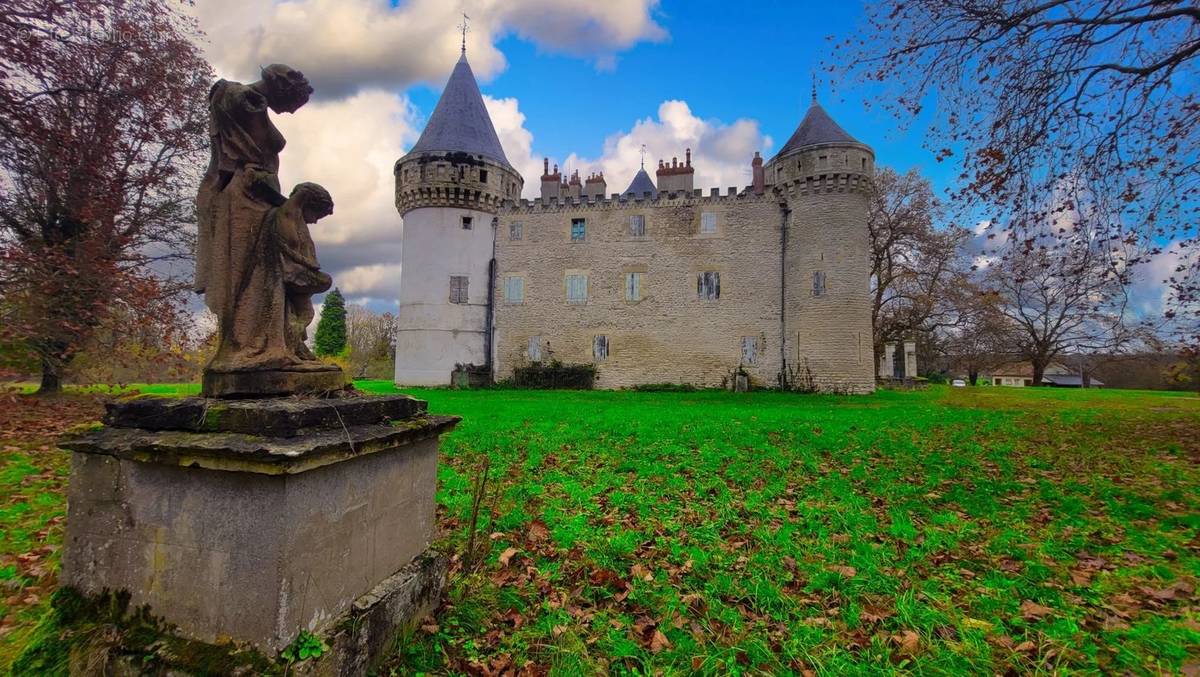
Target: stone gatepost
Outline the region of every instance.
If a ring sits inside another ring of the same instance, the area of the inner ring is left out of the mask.
[[[103,428],[67,438],[61,445],[73,452],[61,582],[84,593],[127,589],[134,605],[149,605],[151,613],[176,626],[178,635],[205,642],[246,641],[271,656],[287,646],[303,630],[325,635],[332,650],[322,661],[331,663],[328,674],[360,674],[382,655],[399,628],[433,609],[444,587],[446,560],[426,549],[433,537],[439,435],[453,428],[459,418],[427,415],[425,402],[404,396],[239,400],[145,398],[109,405]]]
[[[917,368],[916,345],[914,341],[904,341],[904,359],[905,377],[909,379],[915,378],[918,374]]]
[[[883,345],[883,354],[880,361],[879,370],[879,377],[882,379],[890,379],[894,378],[894,365],[895,343],[888,343]]]

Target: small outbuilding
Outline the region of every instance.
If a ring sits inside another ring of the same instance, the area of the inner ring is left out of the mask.
[[[1082,375],[1078,371],[1058,362],[1052,362],[1045,368],[1042,381],[1045,386],[1072,388],[1090,387],[1099,388],[1104,386],[1103,382],[1092,376],[1085,387]],[[990,383],[997,386],[1024,387],[1033,385],[1033,371],[1032,364],[1027,362],[1016,362],[996,367],[988,377]]]

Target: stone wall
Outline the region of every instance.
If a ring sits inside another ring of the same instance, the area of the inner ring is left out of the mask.
[[[788,225],[786,300],[787,361],[794,379],[810,379],[820,389],[841,392],[872,392],[875,384],[869,288],[870,266],[868,257],[869,235],[866,225],[868,196],[864,184],[843,177],[829,182],[801,183],[778,188],[789,206]],[[820,282],[814,281],[814,273],[821,276]]]
[[[772,195],[704,197],[689,193],[649,200],[607,200],[573,204],[524,203],[501,211],[497,245],[496,375],[499,380],[511,375],[513,368],[527,363],[530,338],[542,337],[544,361],[553,358],[568,363],[592,363],[595,336],[607,336],[609,355],[598,363],[597,387],[614,388],[650,383],[676,383],[719,387],[743,362],[743,337],[755,337],[755,361],[743,365],[756,385],[774,386],[780,367],[781,208]],[[712,300],[698,298],[697,276],[706,270],[720,273],[720,297]],[[587,302],[568,303],[566,274],[587,275]],[[626,272],[641,272],[641,301],[625,300]],[[504,296],[510,275],[524,279],[524,302],[515,304]],[[585,241],[571,241],[571,220],[586,219]],[[700,233],[702,212],[716,213],[716,233]],[[630,235],[630,216],[645,218],[645,236]],[[510,222],[521,221],[522,240],[509,240]]]

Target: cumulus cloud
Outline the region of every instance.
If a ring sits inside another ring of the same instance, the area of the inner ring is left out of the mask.
[[[305,72],[315,86],[317,98],[339,98],[368,87],[403,88],[415,82],[440,83],[458,56],[460,40],[455,26],[461,22],[462,4],[440,0],[409,0],[395,5],[387,0],[200,0],[193,9],[207,35],[206,55],[222,76],[238,79],[255,77],[261,64],[284,62]],[[495,42],[513,33],[535,42],[541,49],[595,59],[601,64],[614,64],[613,53],[645,40],[665,40],[666,32],[652,18],[658,0],[608,0],[602,4],[583,0],[469,0],[464,7],[472,18],[467,39],[472,66],[477,76],[487,80],[507,65]]]
[[[392,165],[418,137],[420,117],[405,97],[371,89],[339,101],[312,101],[294,115],[272,116],[288,142],[281,156],[280,179],[285,192],[301,181],[317,182],[330,191],[335,203],[334,213],[311,227],[322,267],[333,275],[335,283],[346,296],[368,297],[390,306],[398,297],[402,221],[394,207]]]
[[[560,165],[571,170],[579,169],[581,177],[593,171],[604,171],[609,193],[625,191],[640,166],[642,145],[646,146],[646,169],[653,177],[659,158],[670,162],[674,156],[683,162],[686,148],[692,148],[695,187],[705,189],[713,187],[746,186],[751,183],[750,164],[755,151],[761,151],[766,159],[772,146],[772,139],[761,132],[758,122],[750,119],[740,119],[727,124],[718,120],[704,119],[695,115],[685,101],[668,100],[659,105],[656,118],[648,117],[636,122],[631,129],[608,136],[604,142],[601,156],[594,158],[572,154]],[[541,172],[541,157],[533,159],[538,176]]]
[[[524,180],[523,197],[535,197],[539,194],[540,186],[539,178],[543,169],[541,160],[533,150],[533,133],[524,127],[526,116],[520,112],[518,99],[514,98],[495,99],[485,95],[484,102],[497,133],[506,157],[510,163],[522,176]]]

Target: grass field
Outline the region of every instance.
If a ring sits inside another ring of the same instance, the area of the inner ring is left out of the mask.
[[[1200,398],[1185,394],[986,388],[934,388],[925,392],[881,392],[865,398],[783,394],[411,390],[436,412],[462,415],[462,425],[445,439],[439,478],[439,547],[457,554],[446,604],[435,618],[405,638],[389,672],[500,674],[508,667],[563,675],[598,672],[875,674],[888,671],[966,674],[1055,671],[1165,673],[1200,669]],[[0,415],[0,581],[6,588],[0,639],[0,670],[20,650],[48,603],[61,539],[66,455],[52,448],[52,434],[99,411],[89,398],[77,396],[55,410]],[[491,468],[479,528],[484,550],[473,564],[464,557],[473,491],[486,458]],[[391,384],[367,382],[360,389],[392,393]],[[182,395],[177,386],[155,386],[142,391]]]

